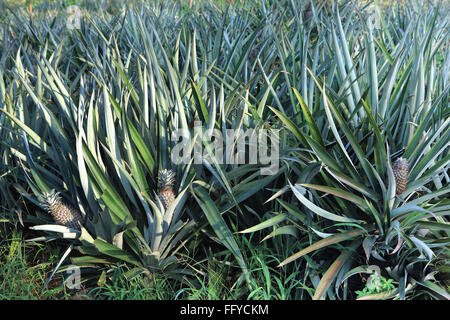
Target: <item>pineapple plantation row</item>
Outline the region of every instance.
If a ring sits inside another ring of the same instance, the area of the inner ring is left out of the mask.
[[[26,242],[60,246],[62,251],[41,289],[43,294],[54,279],[65,277],[73,286],[72,270],[79,272],[72,292],[119,279],[129,284],[138,279],[161,279],[180,290],[174,298],[297,299],[449,299],[449,160],[449,3],[414,1],[406,5],[371,1],[153,1],[107,2],[75,1],[38,2],[31,11],[0,2],[0,217],[2,231],[12,224],[27,231]],[[277,132],[277,137],[256,153],[250,132]],[[217,148],[218,135],[226,138],[228,148],[244,143],[243,153],[227,159]],[[263,149],[276,158],[276,169],[267,174],[267,162],[250,160]],[[75,3],[80,25],[75,25],[65,9]],[[179,162],[179,131],[187,139]],[[220,290],[212,290],[213,282],[221,282]],[[209,289],[209,294],[188,294]]]

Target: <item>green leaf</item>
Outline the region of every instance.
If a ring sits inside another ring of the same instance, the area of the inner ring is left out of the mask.
[[[204,188],[200,186],[196,186],[193,193],[197,201],[205,215],[209,223],[213,229],[221,243],[231,251],[237,260],[239,264],[243,270],[245,275],[248,280],[248,270],[245,262],[241,252],[234,238],[232,233],[220,213],[218,209]]]
[[[443,223],[428,221],[418,221],[413,224],[419,226],[417,227],[433,230],[440,230],[448,232],[450,232],[450,223]]]
[[[316,214],[330,220],[340,222],[359,222],[359,220],[357,220],[342,216],[334,214],[319,207],[304,197],[298,189],[298,185],[294,186],[289,182],[291,189],[294,193],[298,200],[302,203],[309,209]]]
[[[268,235],[261,240],[261,242],[265,241],[278,235],[290,235],[296,238],[297,238],[297,228],[294,226],[288,225],[284,225],[286,226],[282,226],[275,229]]]
[[[285,265],[309,253],[322,248],[356,237],[363,235],[366,231],[359,229],[356,229],[344,232],[334,235],[330,236],[315,243],[302,250],[286,259],[277,266],[280,267]]]
[[[417,283],[426,288],[432,291],[437,294],[442,298],[448,300],[450,300],[450,294],[443,288],[442,288],[436,284],[428,280],[424,280],[426,281],[418,281]]]
[[[288,214],[284,213],[286,214],[279,214],[254,226],[238,232],[239,233],[249,233],[261,230],[275,225],[287,219],[288,215]]]
[[[102,253],[109,256],[119,260],[127,262],[139,267],[142,267],[142,264],[132,256],[132,255],[125,251],[111,244],[100,238],[96,238],[94,242],[95,247]]]
[[[328,289],[337,276],[339,272],[343,266],[351,257],[354,252],[353,250],[346,250],[339,255],[339,256],[332,264],[325,273],[321,279],[317,287],[312,300],[318,300],[322,299]],[[358,244],[359,246],[359,242],[356,242],[350,247],[355,250]]]
[[[296,124],[280,111],[272,107],[268,106],[270,110],[272,110],[280,119],[284,124],[304,146],[308,146],[308,143],[307,143],[303,134],[297,126]]]
[[[205,103],[194,81],[192,81],[192,86],[194,90],[194,97],[196,101],[198,106],[199,106],[198,110],[198,114],[202,117],[202,122],[207,123],[208,123],[209,119],[208,111]]]
[[[150,172],[154,172],[155,165],[155,161],[151,153],[145,144],[144,140],[142,138],[139,134],[137,130],[134,126],[129,119],[127,119],[128,127],[131,139],[133,141],[136,146],[138,150],[140,155],[144,161],[143,162],[149,171]]]
[[[386,300],[392,298],[398,293],[398,289],[393,289],[395,290],[391,290],[391,291],[374,294],[372,294],[366,295],[356,299],[357,300]]]
[[[299,184],[299,185],[310,188],[327,193],[329,193],[336,196],[350,201],[362,208],[367,209],[367,206],[364,199],[355,195],[351,193],[338,188],[331,187],[319,185],[309,184]]]
[[[359,161],[365,172],[369,181],[373,186],[375,178],[371,169],[370,165],[365,162],[366,156],[361,147],[359,142],[353,134],[347,122],[329,98],[325,91],[325,88],[321,87],[319,82],[314,76],[308,69],[308,70],[315,81],[325,100],[327,100],[327,105],[331,110],[334,116],[350,143],[353,149],[359,160]]]
[[[322,138],[321,132],[320,132],[316,123],[308,107],[298,91],[294,88],[292,88],[299,103],[303,112],[306,121],[308,125],[313,139],[318,142],[318,143],[324,147],[325,145]]]
[[[114,187],[110,184],[106,177],[99,167],[83,140],[82,148],[84,155],[85,160],[92,173],[95,180],[99,185],[103,191],[102,198],[114,214],[115,219],[113,220],[115,223],[119,223],[127,217],[132,220],[132,216],[119,194],[115,191]]]

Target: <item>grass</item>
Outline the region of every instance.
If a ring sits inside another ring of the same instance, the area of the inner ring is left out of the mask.
[[[22,232],[14,228],[7,237],[3,237],[0,243],[0,299],[13,300],[24,300],[47,299],[60,298],[63,291],[61,284],[61,279],[55,278],[50,285],[48,290],[41,296],[40,291],[46,279],[49,275],[60,254],[59,248],[53,245],[33,244],[24,242]]]
[[[83,300],[87,299],[108,300],[165,300],[174,298],[178,289],[173,287],[176,283],[163,278],[157,278],[151,279],[139,276],[127,281],[124,276],[127,266],[121,265],[111,271],[105,278],[104,283],[97,282],[96,286],[84,287],[71,290],[64,286],[64,279],[63,274],[56,274],[45,291],[41,294],[42,287],[62,254],[65,244],[59,243],[49,243],[45,244],[25,242],[23,233],[19,227],[15,226],[8,231],[4,230],[0,231],[2,236],[0,243],[0,300],[45,300],[50,299]]]
[[[377,30],[365,26],[351,2],[332,8],[317,7],[310,19],[303,20],[303,4],[292,1],[231,2],[197,1],[191,10],[181,2],[143,2],[118,16],[93,2],[71,1],[36,2],[31,18],[26,8],[13,15],[0,2],[0,18],[7,14],[0,37],[0,172],[0,204],[12,212],[23,212],[24,227],[17,224],[15,216],[0,214],[0,223],[6,223],[0,246],[0,288],[3,299],[201,300],[206,299],[368,299],[394,288],[396,299],[433,297],[450,298],[438,284],[448,269],[448,186],[448,76],[448,40],[444,35],[448,25],[437,10],[387,12],[384,28]],[[262,178],[254,165],[176,165],[168,159],[173,146],[167,137],[181,126],[190,132],[196,120],[202,120],[209,129],[288,128],[281,131],[281,164],[278,174]],[[39,195],[53,188],[62,193],[64,200],[88,216],[81,233],[52,225],[49,215],[39,209]],[[158,186],[155,176],[160,169],[170,167],[177,172],[177,204],[166,210],[154,202]],[[396,181],[391,164],[401,154],[410,162],[410,182],[404,195],[395,195]],[[80,3],[85,14],[81,30],[67,30],[63,11],[68,5]],[[371,264],[378,265],[389,284],[382,290],[367,287],[361,275],[367,273]],[[83,282],[80,289],[68,289],[64,282],[66,268],[80,266]],[[75,247],[41,296],[39,292],[71,242]],[[56,240],[39,244],[23,241],[34,237]],[[417,231],[428,227],[426,236]]]
[[[177,284],[172,282],[168,279],[159,277],[151,278],[139,276],[129,280],[124,277],[124,274],[126,267],[122,265],[113,270],[105,283],[88,290],[86,294],[80,296],[86,299],[109,300],[173,300],[177,292],[173,286]]]
[[[232,256],[227,250],[214,254],[210,251],[205,259],[201,260],[191,267],[199,272],[181,282],[158,275],[151,278],[140,275],[130,279],[125,276],[130,269],[127,265],[119,265],[103,273],[101,279],[92,278],[77,289],[70,290],[64,284],[64,272],[57,273],[41,296],[41,289],[64,251],[65,243],[52,242],[48,244],[24,242],[24,232],[16,225],[7,231],[3,229],[0,245],[0,300],[37,300],[41,299],[86,300],[235,300],[239,299],[260,300],[283,300],[298,299],[310,289],[305,287],[301,280],[302,273],[298,265],[293,265],[289,268],[276,268],[283,256],[282,252],[277,254],[272,251],[269,243],[259,244],[255,241],[257,234],[240,237],[238,244],[248,255],[248,265],[251,276],[251,283],[247,286],[234,265]],[[275,247],[290,246],[289,253],[295,252],[296,247],[280,238],[272,240]],[[28,239],[33,235],[27,234]]]
[[[202,260],[199,253],[196,258],[197,262],[189,267],[196,271],[193,276],[185,278],[182,282],[156,275],[151,278],[139,276],[126,280],[125,275],[129,268],[125,265],[121,265],[105,274],[105,282],[89,289],[81,297],[87,299],[114,300],[246,300],[293,300],[302,298],[312,288],[307,288],[301,281],[303,273],[296,263],[289,268],[276,268],[283,256],[281,253],[277,254],[272,251],[269,244],[261,245],[255,241],[256,235],[252,235],[239,238],[238,244],[242,251],[248,254],[247,263],[250,273],[251,282],[247,285],[239,272],[239,267],[234,265],[231,253],[227,251],[215,253],[205,248],[206,258]],[[274,240],[275,246],[283,246],[287,243],[281,237]],[[290,252],[294,252],[296,247],[291,244]]]

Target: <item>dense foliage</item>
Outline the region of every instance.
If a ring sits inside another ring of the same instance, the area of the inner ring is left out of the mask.
[[[66,249],[54,271],[62,272],[76,266],[81,268],[83,282],[97,281],[125,266],[125,280],[163,278],[182,286],[178,299],[187,291],[207,287],[216,280],[222,283],[209,297],[198,294],[197,298],[310,299],[448,299],[450,225],[449,220],[449,71],[448,4],[416,1],[407,6],[354,1],[195,1],[190,5],[180,1],[112,2],[104,11],[98,1],[37,2],[30,15],[26,9],[15,9],[2,2],[0,43],[0,202],[6,222],[19,216],[24,225],[39,232],[31,241],[56,241]],[[206,137],[216,130],[224,136],[231,128],[235,134],[230,140],[236,145],[239,133],[253,128],[279,132],[279,169],[271,175],[261,175],[262,163],[219,163],[212,157],[195,158],[196,145],[205,145],[205,154],[212,152]],[[40,198],[52,190],[59,192],[63,202],[79,211],[85,221],[80,230],[54,224]],[[175,201],[166,208],[158,198],[158,172],[164,168],[175,171]],[[171,156],[178,142],[171,137],[181,128],[191,139],[189,159],[176,164]],[[406,158],[408,179],[406,189],[399,193],[395,159]],[[68,28],[68,5],[77,5],[81,16],[79,28]],[[375,21],[368,15],[375,6]],[[194,123],[202,123],[200,135]],[[371,277],[366,285],[363,274]]]

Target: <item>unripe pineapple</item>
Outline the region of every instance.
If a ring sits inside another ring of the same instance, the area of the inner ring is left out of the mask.
[[[82,217],[78,210],[62,202],[59,192],[55,192],[54,189],[49,192],[42,195],[40,201],[45,210],[52,215],[53,218],[56,223],[70,228],[76,229],[80,230],[80,225],[83,221]]]
[[[159,188],[160,190],[158,196],[162,203],[164,207],[164,209],[166,209],[172,204],[175,199],[175,195],[173,190],[173,186],[175,179],[175,172],[171,170],[164,169],[159,171],[158,178]]]
[[[393,164],[393,171],[396,183],[396,195],[403,193],[406,189],[408,178],[408,163],[406,159],[401,157],[400,156]]]

